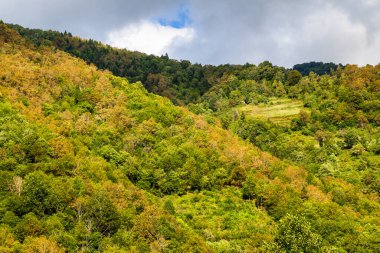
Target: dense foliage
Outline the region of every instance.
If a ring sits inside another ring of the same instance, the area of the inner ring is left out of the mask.
[[[331,75],[320,76],[313,74],[299,79],[295,85],[283,84],[279,79],[267,80],[246,80],[238,76],[231,75],[219,84],[211,89],[203,98],[203,103],[189,106],[194,112],[215,115],[220,118],[221,123],[224,128],[229,129],[263,149],[282,159],[288,159],[299,165],[306,167],[308,171],[319,177],[332,176],[344,179],[360,187],[362,191],[380,194],[379,127],[380,107],[378,106],[380,95],[379,71],[380,65],[374,66],[359,67],[349,64],[344,70],[340,70]],[[304,107],[290,118],[275,113],[277,105],[273,104],[280,99],[272,99],[273,96],[290,98],[301,103]],[[260,107],[269,107],[268,113],[273,113],[278,117],[270,121],[256,116]],[[276,124],[286,120],[287,124]]]
[[[333,63],[314,62],[311,62],[307,63],[297,64],[293,66],[293,69],[299,71],[303,76],[307,76],[308,75],[312,72],[319,75],[328,74],[330,74],[338,69],[338,67],[343,67],[341,64],[337,65]]]
[[[131,83],[106,71],[100,71],[81,60],[51,47],[48,41],[37,46],[21,38],[16,31],[0,23],[0,252],[377,252],[380,241],[379,166],[378,134],[379,66],[356,67],[349,66],[328,76],[310,75],[304,77],[298,72],[274,66],[268,61],[258,65],[212,67],[212,74],[207,77],[212,87],[202,90],[203,96],[187,100],[190,110],[174,106],[170,100],[148,93],[141,83]],[[301,100],[305,108],[282,124],[256,117],[241,110],[245,106],[270,106],[274,97]],[[254,144],[283,159],[279,159],[258,149]],[[92,42],[100,48],[105,46]],[[73,38],[70,43],[81,39]]]
[[[123,77],[127,77],[129,81],[134,82],[141,81],[146,89],[151,92],[170,98],[174,103],[179,104],[195,101],[206,91],[210,88],[210,83],[206,76],[209,71],[213,69],[211,66],[205,67],[199,64],[192,64],[187,60],[178,61],[169,59],[167,55],[159,57],[110,47],[93,40],[84,40],[78,37],[74,37],[69,33],[63,33],[52,31],[44,31],[36,29],[28,29],[14,24],[13,27],[19,31],[21,35],[27,38],[37,46],[44,45],[52,45],[59,49],[81,58],[90,63],[95,64],[98,68],[110,70],[115,75]]]
[[[251,64],[241,65],[231,65],[229,64],[217,66],[193,64],[186,60],[179,61],[170,59],[166,54],[160,57],[152,55],[148,55],[138,52],[134,52],[123,49],[117,49],[93,40],[85,40],[66,32],[62,33],[54,31],[45,31],[37,29],[32,29],[24,28],[18,25],[9,25],[15,29],[24,37],[38,47],[42,45],[48,46],[52,46],[69,53],[82,59],[89,63],[93,64],[99,68],[111,71],[114,75],[127,78],[131,82],[141,81],[147,90],[156,94],[167,97],[175,104],[180,105],[199,102],[202,95],[208,91],[211,87],[219,83],[221,78],[226,74],[238,73],[239,75],[243,75],[250,79],[263,79],[272,80],[276,74],[268,69],[272,64],[268,62],[261,63],[262,67],[257,67]],[[275,76],[283,82],[288,81],[288,74],[290,74],[289,81],[291,84],[297,82],[297,72],[280,68],[282,71],[281,76]]]

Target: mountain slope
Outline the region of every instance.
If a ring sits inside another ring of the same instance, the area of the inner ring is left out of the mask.
[[[103,250],[120,244],[128,249],[137,248],[141,251],[163,247],[168,250],[172,248],[182,251],[212,251],[195,234],[182,227],[166,212],[152,202],[150,195],[134,187],[130,181],[142,188],[158,195],[173,193],[184,193],[189,190],[218,188],[226,184],[240,184],[242,179],[233,177],[235,167],[240,164],[247,168],[255,165],[260,166],[268,156],[253,148],[241,145],[239,140],[223,130],[209,126],[199,117],[194,116],[182,108],[176,108],[166,99],[147,93],[140,84],[129,84],[125,79],[117,78],[106,72],[101,72],[64,53],[43,46],[37,50],[27,43],[12,30],[2,24],[0,74],[1,78],[2,118],[1,169],[3,184],[2,219],[4,232],[12,234],[12,244],[2,245],[6,248],[28,248],[32,245],[47,244],[53,248],[62,247],[69,251],[84,250]],[[48,224],[53,217],[58,230],[51,234]],[[25,227],[32,220],[38,227],[29,230]],[[123,240],[116,243],[107,241],[111,237],[115,240]],[[98,202],[107,205],[92,208]],[[111,209],[104,213],[99,213],[102,208]],[[230,148],[225,144],[230,143],[236,147]],[[55,201],[46,202],[48,196]],[[110,228],[106,223],[114,224]]]
[[[123,117],[113,118],[123,110],[117,103],[122,103],[124,90],[119,86],[130,85],[124,80],[115,79],[107,73],[103,73],[64,53],[45,48],[38,51],[29,45],[14,31],[1,24],[0,46],[1,142],[0,146],[1,166],[1,239],[0,252],[41,252],[43,247],[50,252],[77,251],[93,252],[98,250],[106,252],[126,250],[145,252],[150,251],[170,250],[211,252],[212,251],[197,235],[182,226],[169,214],[160,207],[150,195],[132,185],[126,176],[129,154],[124,151],[119,161],[115,150],[109,145],[118,135],[119,127],[128,128],[132,115],[124,115],[124,123]],[[137,84],[130,87],[131,96],[139,94],[141,102],[149,99],[145,91]],[[157,98],[151,98],[152,109],[160,103],[168,105],[170,102]]]
[[[50,252],[96,252],[233,252],[240,251],[251,252],[287,250],[287,244],[310,253],[317,249],[377,252],[380,208],[378,196],[361,193],[353,184],[331,177],[318,179],[300,167],[292,166],[262,151],[227,131],[220,128],[217,121],[212,126],[207,121],[183,108],[176,107],[167,99],[148,93],[140,83],[131,84],[125,79],[113,76],[63,52],[45,46],[36,48],[26,42],[14,31],[0,23],[0,107],[1,123],[0,147],[1,199],[0,204],[1,232],[0,249],[6,252],[38,252],[39,248],[50,247]],[[345,203],[338,202],[333,197],[339,194],[345,198]],[[203,217],[211,214],[213,218],[207,223]],[[188,199],[199,204],[189,205]],[[287,238],[295,239],[288,243]]]
[[[272,64],[266,61],[256,66],[252,64],[238,65],[227,64],[218,66],[194,64],[188,61],[184,60],[179,61],[170,59],[167,55],[159,57],[152,55],[148,55],[138,52],[132,52],[125,49],[114,48],[93,40],[85,40],[71,35],[71,33],[62,33],[54,31],[46,31],[38,29],[30,29],[22,27],[18,25],[9,25],[15,29],[26,39],[38,47],[42,45],[54,46],[58,49],[69,53],[84,60],[89,63],[93,64],[99,68],[111,71],[114,75],[127,78],[132,82],[141,81],[146,89],[150,92],[169,98],[174,104],[181,105],[200,102],[202,97],[214,86],[218,84],[225,75],[235,74],[247,79],[255,79],[257,82],[266,80],[269,81],[275,79],[283,84],[291,82],[291,71],[282,67],[272,66]]]
[[[18,30],[22,36],[26,38],[37,46],[44,45],[50,45],[83,59],[89,63],[95,64],[98,68],[110,70],[116,76],[126,77],[132,82],[141,81],[147,90],[169,98],[176,104],[180,104],[197,101],[202,94],[210,88],[210,83],[207,77],[208,68],[204,67],[199,64],[192,64],[188,61],[183,60],[179,61],[169,59],[167,55],[159,57],[131,51],[118,49],[107,46],[93,40],[84,40],[78,37],[74,37],[69,33],[61,33],[53,31],[46,31],[35,29],[29,29],[16,25],[11,26]],[[210,65],[210,70],[213,69]]]

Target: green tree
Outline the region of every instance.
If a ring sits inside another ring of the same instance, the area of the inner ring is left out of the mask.
[[[34,213],[29,213],[25,215],[24,215],[23,219],[19,222],[15,228],[15,232],[18,238],[18,239],[23,240],[27,237],[30,236],[38,236],[45,232],[44,231],[43,225],[39,219],[38,219]]]
[[[28,212],[33,212],[40,215],[46,214],[50,214],[54,213],[58,210],[63,206],[62,200],[58,194],[53,190],[52,185],[52,177],[51,177],[40,171],[36,171],[27,175],[24,180],[24,184],[21,195],[22,197],[24,209]]]
[[[300,72],[296,70],[292,70],[288,75],[287,81],[289,86],[293,86],[295,85],[301,80],[302,76]]]
[[[109,197],[107,193],[99,191],[94,194],[89,200],[86,204],[85,209],[85,218],[92,224],[96,231],[98,231],[104,235],[110,235],[115,233],[120,226],[121,222],[120,221],[120,216],[117,211],[115,206]]]
[[[164,205],[164,209],[169,213],[173,215],[175,214],[175,208],[172,201],[170,200],[166,200],[168,201],[165,201]]]
[[[277,233],[275,237],[275,241],[279,246],[279,247],[287,252],[292,253],[312,253],[319,252],[321,245],[321,238],[319,234],[313,232],[310,224],[305,217],[291,214],[288,214],[280,220]]]

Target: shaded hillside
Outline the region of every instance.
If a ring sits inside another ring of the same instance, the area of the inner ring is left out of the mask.
[[[39,252],[48,248],[50,252],[281,252],[312,252],[323,251],[374,252],[378,249],[380,207],[378,194],[361,192],[359,187],[344,180],[328,175],[318,178],[304,169],[275,158],[220,127],[219,119],[193,115],[187,109],[176,107],[169,100],[147,92],[140,83],[131,84],[127,80],[99,70],[68,54],[44,45],[37,48],[25,41],[14,31],[0,23],[0,186],[0,250],[4,252]]]
[[[328,63],[318,62],[311,62],[307,63],[297,64],[293,66],[293,69],[299,71],[303,76],[307,76],[308,74],[312,72],[319,75],[328,74],[330,74],[338,69],[338,67],[343,67],[343,65],[341,64]]]

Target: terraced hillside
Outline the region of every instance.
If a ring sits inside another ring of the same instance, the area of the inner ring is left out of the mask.
[[[259,119],[265,120],[269,120],[276,124],[284,126],[289,126],[292,120],[298,117],[301,110],[305,110],[304,106],[302,101],[298,100],[294,100],[286,98],[271,98],[268,103],[264,104],[253,105],[249,105],[243,106],[238,108],[238,110],[248,116]]]

